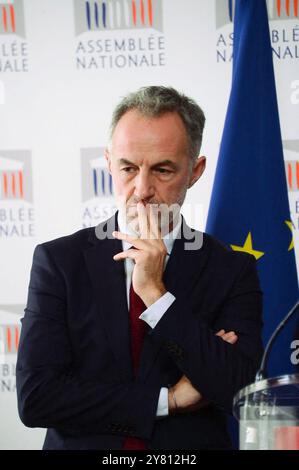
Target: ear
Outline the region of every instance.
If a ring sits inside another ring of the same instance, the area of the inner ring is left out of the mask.
[[[110,153],[108,149],[109,148],[106,148],[104,154],[104,156],[106,160],[109,173],[111,174],[111,158]]]
[[[200,178],[204,171],[206,166],[206,158],[205,156],[201,156],[200,158],[199,156],[193,165],[192,170],[190,176],[188,188],[192,187],[196,181]]]

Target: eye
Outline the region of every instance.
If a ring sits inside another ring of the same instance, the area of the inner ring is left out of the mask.
[[[161,174],[170,174],[171,172],[170,170],[163,168],[158,168],[154,171],[157,171]]]
[[[134,167],[125,167],[120,170],[123,171],[127,173],[133,173],[131,172],[136,170],[135,169]]]

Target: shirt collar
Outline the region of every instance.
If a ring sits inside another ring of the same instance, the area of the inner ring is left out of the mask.
[[[170,255],[173,247],[174,242],[177,237],[181,227],[182,221],[182,217],[180,213],[179,220],[173,230],[167,234],[162,238],[167,250],[167,254]],[[117,214],[117,219],[119,230],[123,233],[125,233],[135,238],[136,238],[136,234],[125,222],[125,218],[120,210],[119,210]],[[123,240],[123,246],[124,250],[128,249],[133,245],[127,241]]]

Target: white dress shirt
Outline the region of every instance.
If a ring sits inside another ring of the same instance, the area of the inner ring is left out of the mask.
[[[154,328],[167,310],[175,300],[175,297],[169,292],[166,293],[144,311],[139,317],[139,318],[143,320],[152,328]],[[163,241],[167,249],[167,253],[164,265],[164,271],[172,250],[174,242],[180,230],[182,220],[180,215],[179,221],[171,232],[163,237]],[[156,415],[157,417],[166,416],[169,414],[168,403],[168,388],[162,386],[160,393],[158,402]],[[126,276],[126,286],[128,310],[129,310],[129,293],[131,284],[132,274],[134,267],[134,261],[130,258],[126,258],[124,263]],[[126,225],[124,217],[122,215],[121,210],[118,213],[118,224],[120,232],[130,235],[136,238],[136,234]],[[128,249],[133,245],[122,239],[123,251]]]

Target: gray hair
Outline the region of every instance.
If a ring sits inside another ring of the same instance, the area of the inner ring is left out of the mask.
[[[128,111],[134,109],[138,110],[143,116],[154,117],[159,116],[167,112],[177,112],[183,121],[186,131],[189,143],[189,153],[191,158],[195,160],[198,156],[201,148],[203,130],[205,122],[205,117],[202,110],[195,101],[171,87],[157,86],[148,86],[131,93],[124,97],[116,107],[113,113],[110,129],[110,138],[111,138],[117,124],[123,115]]]

